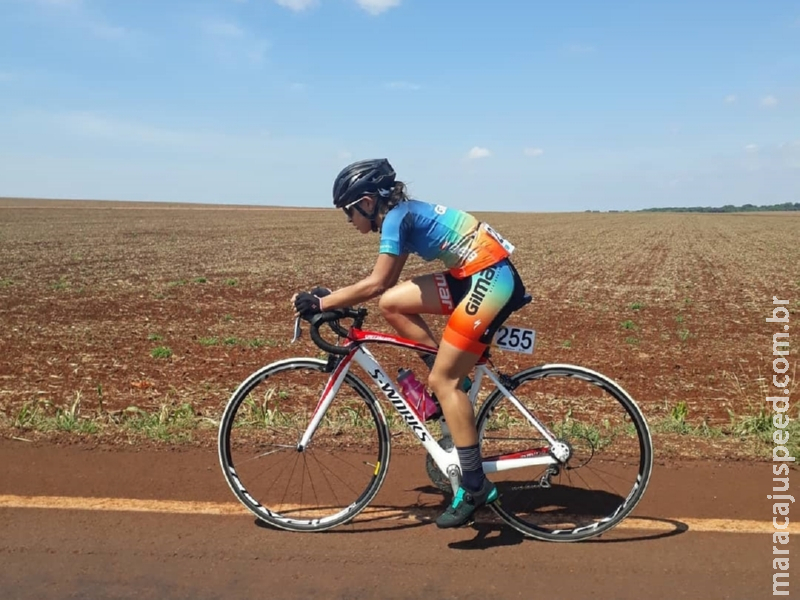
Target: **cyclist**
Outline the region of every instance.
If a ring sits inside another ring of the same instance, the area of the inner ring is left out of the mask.
[[[404,183],[396,179],[396,173],[387,158],[356,161],[340,171],[333,184],[333,204],[344,211],[349,221],[363,234],[374,232],[380,233],[379,254],[371,274],[354,284],[332,291],[322,288],[296,294],[292,299],[295,310],[306,319],[321,311],[348,307],[380,296],[379,307],[383,316],[401,336],[439,349],[436,356],[426,355],[425,360],[430,369],[427,384],[439,402],[450,429],[462,469],[462,483],[447,510],[435,520],[439,528],[457,527],[469,522],[476,508],[498,500],[497,488],[484,475],[473,408],[462,387],[464,380],[490,343],[497,330],[525,295],[525,288],[509,257],[515,248],[487,225],[467,212],[409,198]],[[397,283],[409,253],[414,253],[426,261],[441,260],[446,270]],[[439,345],[421,314],[450,315]]]

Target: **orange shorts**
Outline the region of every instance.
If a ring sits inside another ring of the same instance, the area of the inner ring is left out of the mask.
[[[442,314],[450,315],[443,334],[444,340],[462,350],[481,355],[501,325],[506,320],[525,293],[525,287],[512,263],[507,258],[466,278],[456,278],[451,272],[439,273],[433,276],[437,286]]]

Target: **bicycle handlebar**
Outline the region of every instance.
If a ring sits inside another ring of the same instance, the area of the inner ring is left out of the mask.
[[[342,355],[346,355],[350,352],[349,348],[344,347],[331,344],[324,340],[320,334],[319,329],[322,325],[327,323],[335,333],[341,337],[348,337],[348,331],[337,322],[343,318],[354,319],[356,326],[360,327],[363,320],[366,315],[366,309],[359,309],[345,308],[319,313],[310,319],[310,334],[312,339],[317,346],[323,350],[331,354]]]

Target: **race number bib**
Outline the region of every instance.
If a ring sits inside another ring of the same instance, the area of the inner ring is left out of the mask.
[[[501,235],[488,225],[484,223],[483,226],[489,235],[490,235],[510,254],[514,252],[515,246],[503,238]]]
[[[502,326],[495,335],[492,344],[501,349],[521,353],[532,354],[535,342],[535,330],[508,326]]]

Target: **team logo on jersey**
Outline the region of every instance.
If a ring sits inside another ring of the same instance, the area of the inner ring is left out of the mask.
[[[445,276],[441,273],[436,273],[434,276],[434,280],[436,284],[440,305],[444,314],[451,314],[455,308],[452,296]]]

